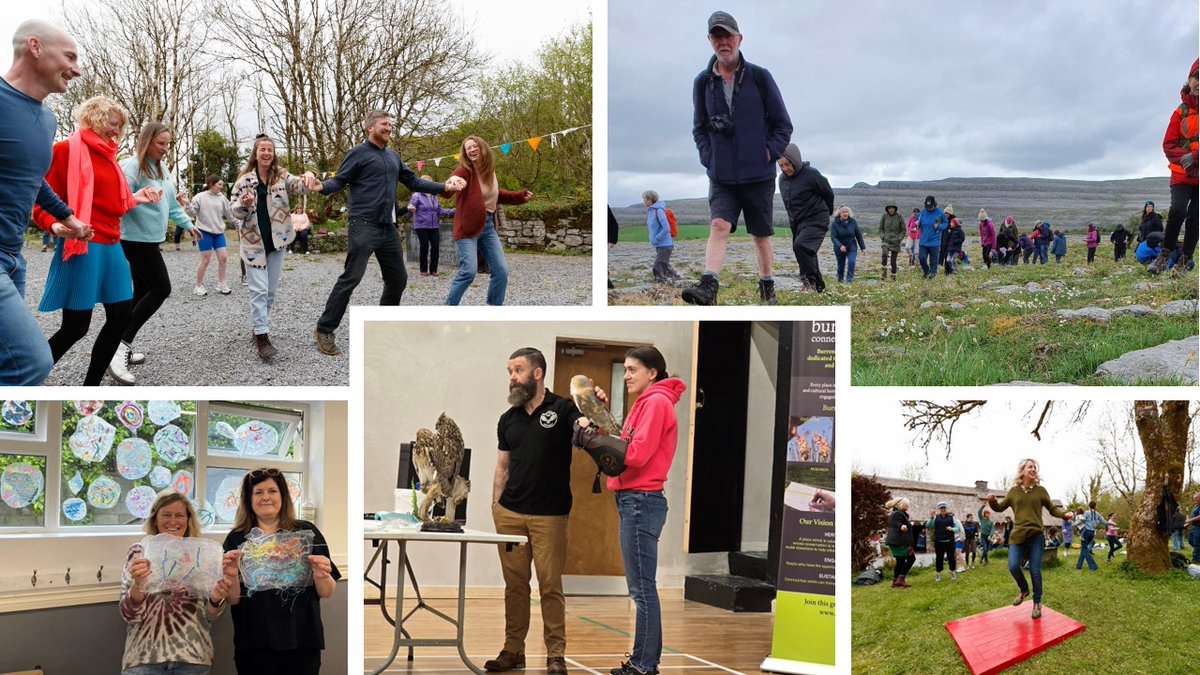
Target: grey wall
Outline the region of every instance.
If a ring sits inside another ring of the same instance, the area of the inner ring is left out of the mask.
[[[742,551],[767,551],[770,514],[771,476],[774,447],[777,372],[779,353],[778,327],[775,323],[753,322],[751,330],[751,350],[748,375],[749,381],[746,450],[742,528]]]
[[[48,675],[102,674],[119,673],[126,635],[126,625],[121,618],[116,602],[109,603],[0,614],[0,672],[19,671],[41,666]],[[338,583],[334,596],[321,602],[321,611],[325,632],[326,648],[322,660],[324,673],[345,673],[347,660],[347,592],[345,578]],[[234,675],[233,652],[233,624],[227,613],[214,624],[212,629],[215,653],[212,675]]]

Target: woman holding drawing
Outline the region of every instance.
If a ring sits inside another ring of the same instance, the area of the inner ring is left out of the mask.
[[[178,675],[200,675],[209,673],[213,657],[213,646],[210,631],[212,621],[222,613],[227,597],[237,584],[236,556],[227,554],[222,561],[222,577],[207,597],[191,597],[184,588],[151,592],[144,591],[152,570],[152,561],[143,556],[143,544],[139,541],[130,548],[122,577],[119,609],[128,626],[121,675],[152,675],[162,673],[174,673]],[[145,530],[148,535],[166,534],[177,537],[199,537],[200,527],[194,508],[185,496],[172,492],[157,498],[145,523]]]
[[[324,647],[323,627],[320,615],[320,599],[333,596],[340,572],[330,559],[326,541],[314,524],[296,519],[293,503],[285,477],[278,469],[268,468],[248,472],[242,481],[240,502],[235,522],[222,547],[240,560],[243,556],[242,549],[254,528],[267,535],[282,532],[312,531],[312,554],[305,556],[311,565],[313,585],[294,588],[274,588],[247,592],[246,577],[241,577],[240,592],[230,598],[234,629],[235,663],[240,674],[272,675],[302,675],[319,673],[321,651]]]

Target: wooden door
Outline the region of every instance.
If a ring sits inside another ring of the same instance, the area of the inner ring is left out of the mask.
[[[595,461],[583,451],[574,451],[571,468],[571,485],[573,505],[569,518],[568,548],[563,573],[571,575],[610,576],[624,576],[618,533],[618,518],[613,494],[606,488],[604,475],[600,476],[601,491],[598,495],[592,492],[597,469]],[[555,374],[552,391],[561,396],[570,397],[570,379],[577,374],[586,375],[609,395],[609,401],[625,400],[623,380],[614,374],[614,364],[623,364],[628,345],[597,344],[560,339],[556,346],[553,366]],[[629,407],[627,402],[622,410],[615,413],[619,421],[623,421]]]

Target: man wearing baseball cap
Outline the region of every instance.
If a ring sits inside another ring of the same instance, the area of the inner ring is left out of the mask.
[[[775,164],[787,147],[793,127],[777,85],[768,70],[745,61],[740,49],[743,37],[736,20],[728,12],[716,11],[708,19],[708,38],[714,53],[707,66],[693,81],[694,114],[693,135],[701,162],[710,180],[709,199],[711,227],[706,249],[705,270],[699,281],[683,291],[682,298],[690,304],[715,305],[719,288],[718,275],[723,265],[729,236],[736,228],[739,217],[744,213],[747,231],[754,237],[760,277],[758,290],[761,302],[775,304],[771,243]]]
[[[932,516],[927,525],[935,544],[935,567],[936,573],[935,582],[942,581],[943,561],[947,559],[952,580],[957,580],[956,567],[955,538],[955,523],[953,515],[949,513],[947,502],[940,502],[937,506],[937,511]]]

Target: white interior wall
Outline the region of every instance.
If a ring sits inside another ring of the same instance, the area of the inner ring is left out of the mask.
[[[768,546],[770,510],[771,472],[773,464],[779,339],[777,325],[773,323],[753,322],[751,330],[751,345],[748,375],[749,379],[745,476],[741,542],[743,551],[766,551]]]
[[[693,358],[694,322],[474,322],[366,322],[364,336],[364,508],[369,511],[392,509],[400,443],[412,440],[420,427],[432,428],[439,414],[445,411],[457,422],[472,453],[470,478],[472,487],[467,509],[467,528],[494,532],[490,511],[491,486],[495,468],[496,424],[507,408],[507,356],[520,347],[534,346],[548,355],[547,383],[555,381],[553,351],[559,338],[584,338],[599,341],[654,343],[664,354],[670,373],[688,375]],[[687,447],[691,415],[690,390],[676,407],[681,432],[675,458],[666,486],[669,513],[660,544],[659,587],[682,587],[687,561],[682,549]],[[415,572],[422,586],[451,586],[457,583],[457,551],[454,545],[415,543],[408,547]],[[473,545],[468,556],[467,584],[474,587],[504,587],[494,548]],[[565,582],[568,592],[590,592],[604,585],[604,580],[569,578]],[[363,553],[369,561],[373,551],[366,542]]]

